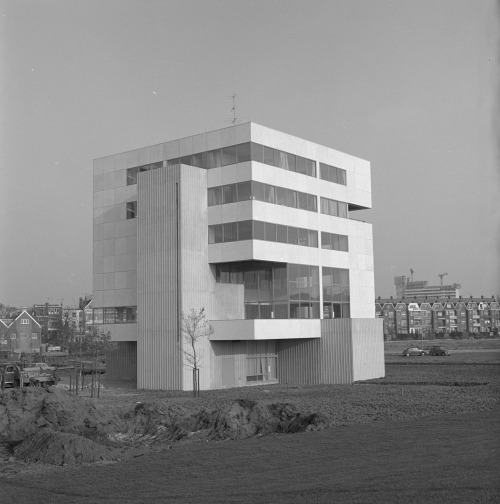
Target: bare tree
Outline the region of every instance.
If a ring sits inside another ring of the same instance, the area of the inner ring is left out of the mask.
[[[193,372],[193,392],[195,396],[199,396],[199,367],[203,357],[203,350],[198,348],[202,339],[207,337],[213,333],[213,329],[210,325],[207,319],[204,306],[200,310],[192,309],[187,313],[182,313],[182,329],[184,342],[185,344],[182,350],[184,358],[184,365],[192,368]]]

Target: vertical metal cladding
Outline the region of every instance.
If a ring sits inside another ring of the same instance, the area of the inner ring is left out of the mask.
[[[105,377],[109,380],[137,381],[137,346],[135,341],[120,342],[117,343],[118,347],[117,351],[108,352],[106,356],[107,372]]]
[[[321,338],[304,340],[286,340],[277,342],[278,352],[278,376],[280,383],[299,384],[345,384],[353,382],[353,353],[351,331],[351,319],[338,319],[336,320],[321,320]]]
[[[278,379],[280,383],[285,383],[294,385],[303,384],[321,384],[319,364],[320,366],[321,339],[281,340],[277,341],[278,363]]]
[[[352,319],[352,326],[353,352],[353,377],[354,381],[377,378],[385,376],[384,342],[383,341],[383,319]]]
[[[178,296],[178,248],[179,244],[178,227],[178,205],[177,190],[180,179],[180,166],[172,166],[140,173],[138,177],[138,271],[137,275],[138,307],[137,376],[137,387],[147,389],[182,389],[180,340],[178,338],[179,303]]]
[[[214,290],[213,279],[208,261],[208,222],[207,199],[207,171],[193,166],[181,165],[180,170],[180,183],[179,187],[180,197],[179,231],[180,235],[180,294],[181,312],[186,313],[192,310],[198,311],[204,307],[208,321],[211,317],[210,306],[211,294]],[[197,350],[201,356],[200,365],[200,389],[210,389],[210,341],[205,337],[199,344]],[[183,366],[183,390],[190,390],[192,386],[192,371],[190,367]],[[183,335],[181,331],[181,340]]]
[[[345,384],[354,382],[353,373],[352,319],[325,319],[321,321],[321,338],[322,344],[321,367],[321,375],[322,383],[335,384]]]

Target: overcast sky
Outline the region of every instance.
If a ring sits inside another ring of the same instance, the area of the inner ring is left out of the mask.
[[[376,296],[396,295],[392,277],[415,271],[414,278],[439,284],[438,274],[446,272],[445,283],[461,283],[463,296],[500,294],[500,200],[498,137],[499,50],[499,4],[489,0],[320,0],[286,1],[282,0],[138,1],[0,0],[0,125],[0,302],[18,306],[49,301],[71,305],[92,289],[92,161],[96,158],[230,125],[234,75],[237,116],[367,159],[372,167],[373,210],[354,215],[373,223]]]

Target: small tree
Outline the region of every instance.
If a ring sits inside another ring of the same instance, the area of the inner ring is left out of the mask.
[[[193,369],[193,395],[199,396],[199,367],[203,357],[203,350],[199,349],[198,347],[202,339],[213,333],[213,329],[208,322],[205,312],[205,307],[198,310],[192,309],[187,313],[182,313],[182,325],[183,339],[185,344],[183,348],[184,365]]]

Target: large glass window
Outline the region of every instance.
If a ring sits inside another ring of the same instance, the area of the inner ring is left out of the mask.
[[[346,185],[346,171],[340,168],[322,163],[320,163],[320,173],[319,175],[321,179],[329,181],[335,183]]]
[[[221,283],[243,284],[244,288],[245,318],[250,319],[316,318],[320,317],[319,300],[319,267],[315,266],[252,261],[216,265],[216,282]]]
[[[238,224],[238,240],[240,241],[252,239],[252,223],[251,219],[246,221],[239,221]]]
[[[251,198],[251,182],[249,181],[247,182],[242,182],[237,184],[237,195],[238,201],[243,201],[250,200]]]
[[[350,300],[349,277],[349,270],[347,269],[324,267],[322,269],[323,297],[323,318],[350,318]]]
[[[251,160],[251,144],[249,143],[244,143],[236,146],[237,156],[237,163],[239,163],[246,162]]]
[[[348,207],[347,203],[329,199],[321,197],[320,202],[320,207],[321,213],[328,215],[337,216],[344,218],[348,218]]]
[[[230,184],[232,185],[227,185],[223,186],[223,203],[231,203],[236,202],[236,185],[234,184]]]
[[[236,163],[236,155],[237,147],[235,146],[228,146],[230,147],[225,147],[221,149],[221,165],[224,166],[234,164]]]
[[[323,249],[343,251],[348,251],[348,237],[344,235],[332,234],[333,233],[321,232],[321,239],[322,241],[321,246]]]

